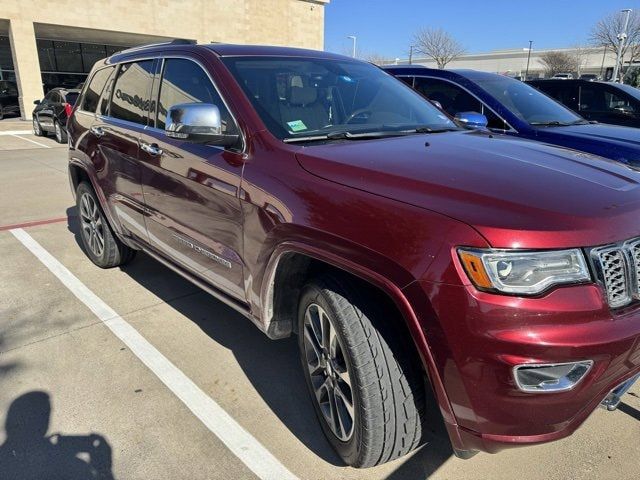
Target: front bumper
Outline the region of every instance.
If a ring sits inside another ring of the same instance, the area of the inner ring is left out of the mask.
[[[431,305],[429,315],[418,315],[455,418],[455,425],[448,425],[455,449],[495,452],[509,447],[547,442],[565,437],[574,432],[610,393],[622,383],[640,374],[640,305],[634,305],[613,313],[604,302],[600,288],[594,284],[559,288],[540,298],[513,297],[480,292],[471,286],[453,285],[420,282],[405,291],[409,295],[425,294]],[[581,382],[571,391],[552,393],[527,393],[518,389],[512,371],[514,366],[525,363],[561,363],[593,359],[594,365]]]

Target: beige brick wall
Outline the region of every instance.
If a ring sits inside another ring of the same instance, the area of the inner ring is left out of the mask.
[[[324,49],[324,7],[328,0],[91,0],[1,0],[0,19],[8,19],[16,40],[14,51],[14,62],[18,71],[21,101],[25,106],[22,117],[30,117],[32,101],[43,96],[39,66],[33,55],[35,41],[33,24],[57,25],[153,36],[191,38],[204,43],[212,41],[234,43],[249,43],[294,46],[316,49]],[[80,37],[73,41],[83,41]]]

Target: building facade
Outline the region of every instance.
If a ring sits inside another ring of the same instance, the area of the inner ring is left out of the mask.
[[[41,99],[46,91],[57,86],[73,87],[84,81],[88,72],[96,61],[124,48],[141,44],[183,38],[203,43],[214,42],[295,46],[322,50],[324,43],[324,7],[330,0],[112,0],[106,2],[95,0],[74,1],[68,0],[3,0],[0,10],[0,80],[17,81],[22,118],[30,119],[34,100]]]
[[[575,59],[575,65],[571,72],[576,75],[587,74],[596,74],[606,80],[607,72],[611,73],[616,59],[615,55],[610,49],[606,50],[602,47],[586,47],[582,48],[567,48],[548,50],[538,50],[532,49],[530,57],[528,48],[498,51],[464,55],[448,64],[446,69],[471,69],[524,78],[527,71],[527,62],[529,62],[528,78],[541,78],[545,76],[545,68],[541,59],[544,54],[551,51],[566,53]],[[437,68],[436,62],[430,59],[417,56],[412,59],[412,63],[426,66],[432,68]],[[399,59],[390,63],[405,64],[410,63],[408,59]]]

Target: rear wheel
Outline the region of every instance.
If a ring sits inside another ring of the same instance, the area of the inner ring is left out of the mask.
[[[58,143],[65,143],[67,140],[67,135],[66,133],[60,124],[57,120],[54,120],[54,128],[55,138]]]
[[[114,235],[100,206],[93,188],[87,182],[81,182],[77,190],[77,208],[79,216],[81,230],[80,234],[85,252],[92,262],[102,268],[109,268],[126,264],[134,258],[136,251],[125,245]]]
[[[40,125],[39,122],[35,116],[34,116],[32,121],[33,123],[33,131],[35,136],[44,136],[45,134]]]
[[[326,275],[311,282],[304,288],[299,305],[299,348],[306,380],[319,421],[328,440],[347,464],[356,467],[371,467],[405,455],[418,446],[422,436],[422,422],[424,403],[422,379],[418,368],[406,354],[407,348],[400,340],[400,336],[393,318],[394,312],[381,306],[373,295],[362,295],[359,286],[346,277],[335,275]]]

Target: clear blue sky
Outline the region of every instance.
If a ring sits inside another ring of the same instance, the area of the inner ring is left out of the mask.
[[[460,41],[469,52],[477,52],[528,47],[528,40],[534,40],[534,49],[569,47],[587,42],[590,29],[601,17],[625,8],[640,10],[640,0],[488,0],[482,1],[450,0],[331,0],[325,11],[325,50],[341,53],[350,53],[351,41],[346,35],[357,35],[358,49],[366,54],[376,53],[391,58],[407,58],[412,34],[421,27],[441,27]]]

